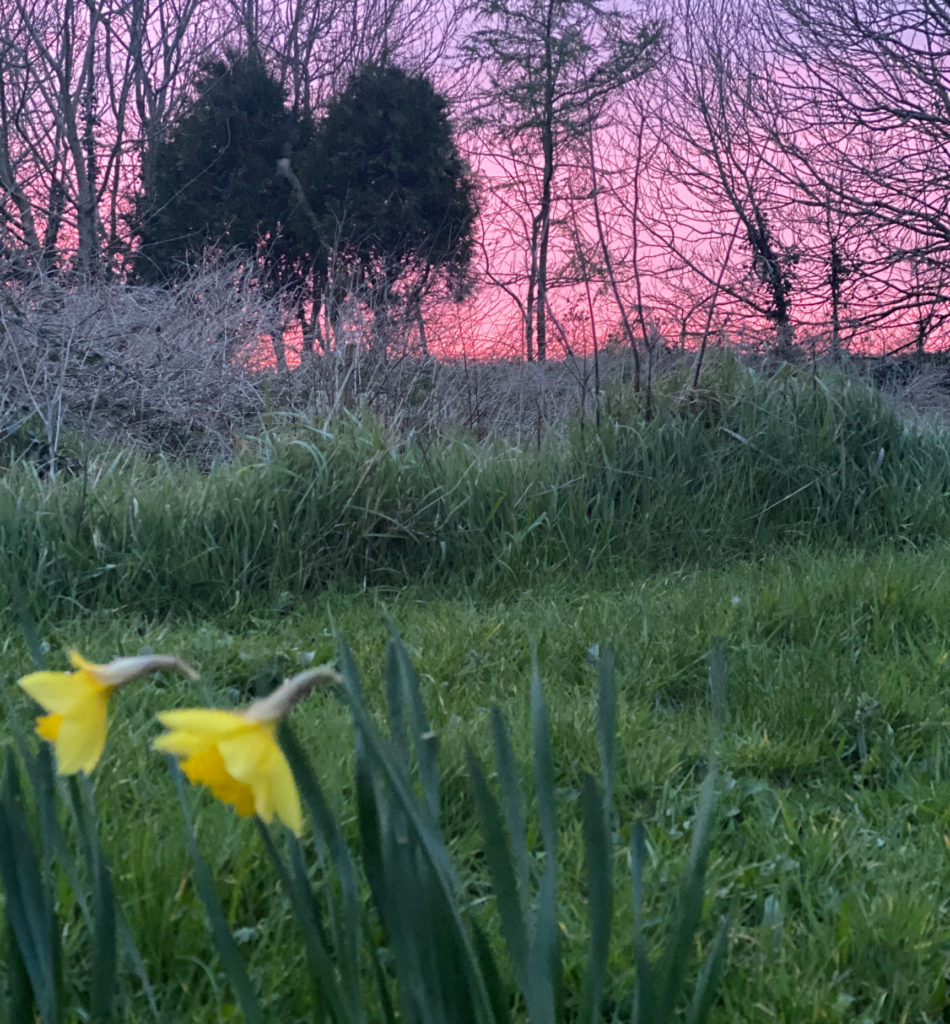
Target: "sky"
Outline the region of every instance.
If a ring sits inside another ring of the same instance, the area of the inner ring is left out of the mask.
[[[469,358],[521,358],[532,218],[538,212],[538,139],[518,146],[472,121],[499,100],[485,89],[486,70],[460,56],[459,42],[476,24],[471,3],[454,9],[444,0],[126,0],[101,0],[65,7],[57,0],[4,0],[5,24],[0,33],[0,194],[7,242],[21,244],[27,233],[26,209],[40,237],[62,218],[56,240],[65,260],[80,232],[84,182],[91,172],[99,198],[99,241],[105,255],[125,242],[129,190],[135,187],[148,125],[166,123],[188,98],[187,79],[199,59],[245,38],[248,10],[270,64],[283,77],[290,99],[313,102],[338,90],[357,64],[382,53],[430,75],[451,99],[459,144],[482,182],[482,210],[474,295],[457,308],[431,307],[426,338],[432,353]],[[744,92],[755,60],[746,33],[799,0],[779,0],[767,9],[756,0],[668,0],[659,8],[669,27],[669,44],[656,71],[616,92],[592,138],[600,210],[594,211],[589,142],[580,137],[561,153],[553,186],[550,355],[582,355],[623,335],[618,293],[636,333],[669,345],[692,343],[709,327],[714,337],[749,344],[769,337],[768,295],[756,280],[746,224],[736,210],[752,201],[767,214],[777,251],[788,256],[795,337],[804,347],[828,344],[827,231],[819,208],[788,172],[795,162],[762,141],[769,117]],[[935,126],[931,108],[947,78],[950,21],[923,0],[879,0],[878,15],[922,19],[933,45],[931,56],[908,56],[906,33],[893,41],[894,67],[876,60],[873,42],[854,42],[852,68],[829,51],[803,76],[791,50],[776,65],[799,101],[773,118],[813,117],[803,138],[835,169],[831,115],[844,114],[848,81],[882,83],[885,98],[903,97],[909,107],[896,126],[879,110],[873,135],[857,133],[851,150],[839,150],[837,166],[854,176],[864,154],[873,173],[861,186],[871,214],[876,198],[916,207],[889,227],[846,209],[841,237],[849,264],[840,309],[845,340],[855,349],[881,351],[912,343],[919,328],[934,329],[929,344],[942,342],[942,247],[950,243],[945,183],[950,177],[950,113]],[[927,215],[937,226],[927,259],[892,260],[889,254],[918,245]],[[730,133],[717,139],[697,110],[701,98]],[[820,117],[816,101],[837,91],[839,105]],[[609,287],[600,233],[607,242],[617,289]],[[624,11],[647,18],[647,6],[625,0]],[[872,321],[884,304],[895,308],[880,324]],[[833,14],[835,6],[799,1]],[[929,288],[933,301],[917,301]]]

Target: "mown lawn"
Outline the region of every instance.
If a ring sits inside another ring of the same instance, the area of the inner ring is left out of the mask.
[[[344,637],[353,649],[371,704],[381,713],[383,669],[392,620],[410,650],[441,751],[443,823],[465,889],[459,897],[495,932],[497,922],[465,767],[466,744],[490,764],[489,707],[498,705],[511,725],[516,751],[529,780],[529,681],[534,647],[550,710],[559,801],[561,920],[568,1007],[588,951],[579,796],[581,772],[598,772],[595,720],[597,658],[613,647],[618,691],[616,920],[604,1020],[627,1019],[634,980],[630,884],[624,851],[635,819],[643,819],[648,833],[647,936],[656,951],[673,904],[702,778],[715,751],[722,775],[700,946],[708,945],[720,914],[731,914],[729,955],[712,1021],[924,1022],[946,1019],[950,937],[950,589],[945,568],[950,547],[942,542],[895,547],[883,540],[878,550],[786,545],[748,560],[699,571],[646,571],[633,560],[618,559],[602,572],[552,571],[523,588],[495,577],[480,586],[428,582],[382,591],[329,588],[325,592],[253,599],[213,616],[133,613],[119,605],[41,618],[38,628],[51,667],[65,667],[64,650],[72,645],[98,661],[144,648],[178,653],[204,672],[199,687],[165,677],[136,684],[115,698],[107,752],[94,777],[102,834],[118,895],[147,967],[161,1020],[208,1022],[240,1018],[209,937],[204,911],[195,893],[174,787],[160,756],[150,751],[157,710],[205,701],[226,706],[249,699],[305,664],[335,656]],[[254,828],[200,791],[189,792],[201,844],[269,1021],[308,1020],[309,990],[297,930]],[[318,696],[296,710],[293,723],[354,846],[353,735],[342,700]],[[28,732],[33,707],[10,683],[31,666],[25,638],[10,622],[0,653],[7,736]],[[715,640],[722,641],[727,667],[725,726],[715,738],[709,709],[708,664]],[[64,940],[68,975],[81,1003],[89,952],[84,930],[68,919]],[[122,979],[122,1021],[153,1020],[136,977]]]

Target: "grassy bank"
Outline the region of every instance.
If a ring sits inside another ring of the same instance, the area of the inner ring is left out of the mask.
[[[633,396],[620,392],[607,398],[601,431],[580,430],[527,447],[467,438],[392,434],[377,423],[342,420],[329,428],[285,422],[249,445],[241,459],[205,472],[176,462],[123,455],[78,461],[52,485],[28,464],[17,464],[0,479],[0,596],[6,606],[18,590],[38,617],[51,609],[113,607],[210,614],[254,600],[284,601],[326,589],[399,586],[422,580],[450,587],[495,581],[500,588],[528,585],[556,569],[609,577],[618,564],[643,571],[727,562],[795,543],[834,545],[921,544],[947,533],[950,523],[950,455],[944,435],[911,430],[864,384],[838,377],[826,382],[785,369],[767,379],[727,360],[708,375],[700,392],[684,390],[675,375],[666,380],[651,422],[645,422]]]

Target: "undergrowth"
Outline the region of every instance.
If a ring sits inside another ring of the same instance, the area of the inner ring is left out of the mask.
[[[950,529],[950,460],[945,436],[906,426],[877,393],[854,379],[801,376],[787,368],[768,378],[726,360],[709,373],[702,390],[688,390],[670,377],[655,399],[653,419],[646,423],[633,395],[619,391],[608,396],[600,429],[575,427],[567,438],[545,437],[535,446],[410,433],[399,437],[370,417],[345,416],[328,426],[281,420],[249,444],[239,459],[204,470],[179,462],[124,453],[99,454],[68,470],[42,475],[26,460],[15,461],[0,480],[0,594],[6,607],[21,593],[35,615],[60,607],[110,607],[212,613],[257,597],[289,599],[328,588],[393,587],[420,580],[452,586],[492,582],[525,585],[560,567],[576,573],[610,574],[618,563],[648,570],[686,565],[714,565],[791,543],[922,544]]]
[[[651,897],[644,911],[645,937],[654,962],[662,945],[695,818],[698,785],[708,769],[710,661],[719,639],[726,669],[718,750],[722,787],[713,831],[701,949],[712,943],[715,912],[732,915],[728,958],[710,1020],[716,1024],[778,1021],[937,1022],[947,1015],[950,764],[946,708],[950,613],[946,573],[950,462],[945,435],[905,425],[879,395],[854,380],[782,370],[770,378],[725,361],[693,392],[671,377],[661,382],[648,423],[634,394],[610,393],[600,424],[531,445],[395,432],[372,419],[275,423],[234,462],[203,471],[179,462],[103,453],[42,477],[20,456],[0,479],[0,592],[25,599],[51,666],[73,645],[94,658],[171,649],[205,670],[205,703],[239,705],[268,690],[283,676],[335,656],[342,633],[352,644],[374,721],[384,717],[387,617],[399,625],[440,750],[440,818],[466,899],[498,943],[500,925],[467,769],[470,754],[492,764],[492,706],[505,716],[517,765],[531,765],[531,663],[535,648],[549,709],[563,899],[557,922],[567,992],[579,992],[591,944],[585,874],[584,777],[598,772],[596,677],[610,644],[617,667],[616,806],[625,823],[612,838],[628,844],[630,820],[643,820]],[[148,745],[154,712],[196,696],[178,682],[148,681],[118,708],[95,786],[105,853],[155,988],[159,1019],[214,1022],[235,1017],[234,997],[209,946],[207,926],[164,773],[153,770]],[[267,851],[227,810],[195,798],[195,822],[226,916],[269,1018],[294,1021],[307,1012],[308,973],[288,906],[260,866]],[[353,735],[344,705],[331,700],[294,724],[348,841],[359,842]],[[604,1019],[628,1019],[636,974],[632,944],[621,940],[610,952]],[[634,934],[629,872],[622,856],[612,870],[618,935]],[[29,660],[24,636],[9,627],[0,646],[0,670],[12,681]],[[9,735],[31,742],[27,711],[5,691],[0,709]],[[71,972],[84,977],[82,929],[69,927],[64,941]],[[137,981],[125,976],[121,991],[134,1006]]]

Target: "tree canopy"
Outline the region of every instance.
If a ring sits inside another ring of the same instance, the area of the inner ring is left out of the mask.
[[[355,74],[340,95],[331,102],[306,160],[304,176],[309,197],[320,221],[323,244],[332,253],[349,286],[364,288],[377,300],[413,302],[438,278],[458,297],[464,293],[468,280],[477,207],[475,184],[455,144],[447,112],[447,102],[424,76],[412,74],[390,64],[368,65]]]
[[[144,162],[143,189],[134,208],[139,242],[134,271],[141,280],[168,280],[208,250],[245,252],[259,263],[267,287],[310,281],[315,302],[356,293],[386,318],[400,305],[412,316],[424,294],[438,282],[459,299],[468,287],[477,205],[475,183],[457,149],[445,102],[427,79],[389,64],[365,65],[330,104],[321,121],[286,110],[284,91],[255,56],[229,54],[227,59],[206,64],[196,85],[196,100]]]
[[[278,160],[312,141],[315,126],[310,118],[291,114],[285,107],[285,92],[255,55],[228,54],[226,59],[206,62],[195,85],[196,99],[161,141],[157,142],[143,159],[143,189],[136,199],[134,224],[140,243],[134,259],[135,276],[146,281],[167,281],[201,258],[207,250],[244,252],[258,260],[268,283],[279,285],[307,270],[312,259],[313,239],[301,238],[289,226],[290,185],[277,172]]]

